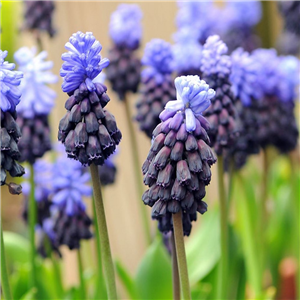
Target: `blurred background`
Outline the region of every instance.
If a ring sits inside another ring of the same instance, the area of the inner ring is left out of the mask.
[[[123,135],[116,161],[118,170],[115,184],[104,188],[105,206],[113,257],[122,261],[133,275],[146,250],[146,240],[142,226],[141,216],[139,210],[140,205],[134,180],[132,155],[128,137],[129,133],[126,120],[124,107],[112,90],[110,84],[106,81],[109,96],[111,100],[108,107],[117,120],[117,124]],[[58,33],[51,40],[45,33],[42,37],[43,48],[48,52],[48,59],[54,62],[53,73],[58,75],[62,64],[61,55],[65,50],[64,45],[72,34],[78,31],[86,32],[90,30],[103,46],[101,54],[105,58],[112,43],[108,34],[110,15],[122,2],[114,1],[81,2],[65,1],[56,1],[53,24]],[[140,1],[142,2],[125,2],[138,4],[143,12],[143,33],[142,44],[138,51],[141,58],[146,43],[155,38],[161,38],[173,44],[172,36],[176,30],[176,25],[175,21],[178,8],[175,1],[157,2]],[[1,45],[1,50],[8,50],[10,54],[9,61],[13,61],[12,55],[21,45],[30,47],[36,45],[35,37],[30,33],[20,31],[23,21],[23,2],[2,1],[2,15],[1,19],[3,31]],[[262,1],[263,16],[260,22],[256,27],[256,32],[262,39],[262,47],[275,47],[279,35],[283,26],[283,22],[278,10],[276,1]],[[25,236],[27,235],[27,230],[21,217],[23,205],[22,195],[12,197],[5,189],[1,188],[1,205],[4,230],[18,232]],[[66,94],[61,91],[62,78],[58,83],[52,86],[57,93],[56,105],[50,116],[52,132],[52,140],[57,142],[58,123],[65,113]],[[76,263],[76,255],[63,246],[65,282],[68,286],[78,282]],[[144,134],[138,130],[138,125],[134,122],[138,141],[140,166],[146,158],[150,145],[150,141]],[[212,182],[207,189],[206,201],[210,210],[217,198],[217,181],[216,170],[212,169]],[[92,267],[93,255],[87,241],[82,244],[87,254],[84,258],[84,264]],[[136,114],[135,105],[139,94],[129,94],[130,99],[132,116]],[[192,235],[197,234],[197,229],[208,216],[209,212],[199,217],[199,221],[193,226]],[[261,157],[250,158],[252,163],[261,169]],[[153,236],[157,224],[151,221]],[[86,203],[91,207],[90,199],[86,199]],[[221,6],[225,3],[219,2],[216,4]],[[150,217],[150,208],[146,207],[148,211]],[[299,114],[299,105],[297,110]]]

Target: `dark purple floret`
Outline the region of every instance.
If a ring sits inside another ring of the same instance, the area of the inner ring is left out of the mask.
[[[122,137],[121,133],[117,127],[115,119],[113,115],[104,109],[110,98],[106,95],[107,87],[100,83],[94,83],[96,90],[91,92],[87,88],[86,84],[82,83],[78,89],[71,93],[69,98],[66,102],[65,106],[68,111],[60,122],[59,127],[58,139],[64,144],[68,157],[78,160],[84,165],[89,165],[94,162],[97,165],[102,165],[107,158],[114,152]]]
[[[135,51],[131,49],[124,46],[119,46],[115,45],[109,50],[108,57],[110,61],[110,64],[107,68],[106,74],[108,80],[112,83],[112,88],[118,95],[120,100],[124,100],[125,96],[127,92],[131,92],[135,93],[137,92],[140,81],[141,64],[140,60],[136,55]]]
[[[54,1],[24,1],[25,8],[24,17],[24,22],[23,29],[31,30],[46,31],[51,38],[55,35],[56,31],[53,27],[52,22],[52,17],[55,7]]]

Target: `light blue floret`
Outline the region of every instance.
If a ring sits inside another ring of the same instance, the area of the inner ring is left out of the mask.
[[[92,187],[88,184],[90,181],[90,175],[88,172],[84,172],[81,164],[77,161],[71,160],[64,155],[56,160],[54,168],[53,180],[52,182],[54,195],[52,199],[53,203],[59,207],[64,208],[67,215],[71,216],[76,215],[80,211],[85,210],[85,205],[82,200],[84,196],[91,196],[92,192]]]
[[[69,93],[75,91],[79,87],[81,83],[85,82],[89,91],[94,91],[96,88],[93,81],[105,67],[109,66],[109,60],[106,58],[101,58],[100,52],[102,48],[101,44],[97,41],[91,32],[83,33],[79,31],[73,34],[65,45],[68,52],[62,54],[62,59],[64,62],[60,71],[60,76],[64,78],[64,81],[62,85],[62,91]]]
[[[123,46],[127,47],[131,49],[136,49],[140,42],[142,35],[142,29],[141,25],[142,13],[138,5],[132,4],[122,4],[118,6],[117,10],[112,13],[110,20],[109,29],[109,33],[111,38],[115,44],[119,46]]]
[[[221,75],[225,76],[230,74],[231,69],[231,60],[229,56],[224,54],[226,54],[228,50],[226,45],[220,38],[217,34],[209,37],[203,47],[202,54],[201,67],[201,71],[206,75]]]
[[[168,102],[165,107],[166,110],[173,112],[181,111],[185,111],[186,127],[186,131],[190,132],[194,131],[196,127],[196,121],[195,116],[200,115],[209,107],[211,103],[210,99],[212,99],[215,95],[215,91],[209,87],[204,80],[200,80],[199,76],[190,76],[183,76],[175,78],[175,84],[177,95],[177,100]]]
[[[19,87],[21,82],[21,78],[23,77],[23,73],[18,71],[13,71],[15,64],[8,62],[4,60],[9,52],[0,50],[0,107],[3,112],[9,111],[13,113],[16,109],[16,106],[20,103],[21,91]]]
[[[24,78],[21,83],[22,99],[21,103],[17,106],[17,111],[21,113],[23,117],[32,118],[36,115],[48,115],[53,107],[54,105],[54,100],[57,96],[55,91],[48,87],[46,84],[52,84],[57,82],[58,77],[51,72],[53,65],[53,61],[45,61],[48,55],[46,51],[43,51],[36,56],[36,47],[31,48],[23,47],[14,53],[14,58],[19,67],[18,69],[24,73]]]
[[[202,46],[200,44],[197,38],[196,30],[189,27],[183,27],[174,35],[174,39],[177,43],[172,47],[174,59],[174,68],[178,73],[191,70],[199,70],[201,65]]]
[[[144,55],[142,59],[142,64],[148,67],[142,71],[142,76],[148,76],[152,77],[153,76],[156,78],[157,82],[161,82],[163,79],[163,74],[171,74],[173,69],[173,58],[171,45],[165,41],[160,39],[153,39],[146,45]]]
[[[250,105],[252,98],[258,100],[262,97],[262,93],[261,88],[259,82],[259,77],[260,67],[259,65],[248,52],[244,51],[242,48],[238,48],[231,54],[232,66],[230,77],[230,79],[232,86],[232,90],[235,96],[239,98],[245,106]]]

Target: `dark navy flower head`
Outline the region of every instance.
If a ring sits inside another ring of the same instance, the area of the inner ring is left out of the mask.
[[[172,73],[172,68],[173,58],[171,45],[167,42],[163,40],[159,39],[153,39],[146,45],[144,55],[142,59],[142,64],[148,67],[142,71],[142,76],[151,77],[155,76],[157,82],[161,83],[163,80],[163,75]]]
[[[163,111],[160,115],[161,120],[164,121],[166,116],[170,113],[175,113],[179,111],[185,111],[186,132],[193,132],[196,128],[196,117],[194,116],[202,115],[202,112],[208,108],[211,104],[210,99],[214,97],[215,91],[209,88],[208,84],[204,80],[200,80],[199,76],[183,76],[175,78],[175,85],[177,93],[177,100],[168,102],[165,107],[165,111]]]
[[[231,54],[232,66],[231,70],[230,79],[232,86],[232,90],[235,96],[239,98],[242,102],[245,107],[251,104],[251,98],[260,99],[262,95],[261,89],[258,80],[259,70],[260,66],[259,65],[248,52],[244,51],[242,48],[238,48]]]
[[[120,47],[124,46],[130,49],[134,49],[138,48],[141,39],[142,33],[141,21],[142,17],[142,13],[140,9],[137,5],[133,4],[122,4],[118,6],[116,11],[112,13],[109,26],[109,32],[110,36],[115,44]]]
[[[37,55],[35,46],[31,49],[27,47],[21,47],[14,55],[15,60],[19,66],[19,70],[24,73],[24,78],[21,83],[22,99],[21,103],[18,106],[17,111],[21,113],[24,118],[32,118],[36,115],[48,115],[54,105],[54,100],[56,97],[56,92],[47,86],[46,84],[56,83],[58,78],[50,70],[53,66],[53,61],[45,61],[48,55],[46,51],[43,51]]]
[[[13,71],[15,64],[8,62],[4,60],[9,52],[0,50],[0,107],[3,112],[9,111],[13,113],[16,109],[16,106],[20,103],[21,91],[19,87],[21,82],[21,78],[23,77],[23,73],[19,71]]]
[[[101,58],[100,52],[102,47],[99,41],[97,41],[91,32],[83,33],[79,31],[73,34],[65,45],[65,47],[69,52],[62,54],[62,59],[64,62],[60,71],[60,76],[64,78],[64,81],[62,85],[62,89],[64,92],[71,93],[79,87],[84,81],[88,89],[91,92],[96,90],[93,80],[97,77],[102,70],[109,65],[109,60],[106,58]]]
[[[187,27],[183,27],[174,35],[174,39],[176,43],[172,48],[173,52],[174,60],[174,69],[179,73],[192,70],[199,70],[201,65],[202,47],[197,38],[197,31],[195,28]]]
[[[217,34],[212,36],[208,37],[202,51],[201,70],[207,76],[211,75],[216,74],[223,76],[229,75],[231,68],[231,60],[229,56],[224,54],[226,54],[228,50],[226,45],[220,38]]]
[[[264,49],[260,48],[262,49],[257,49],[253,51],[251,55],[256,62],[260,65],[259,77],[259,81],[262,91],[266,95],[272,95],[276,93],[277,87],[280,81],[280,74],[278,66],[280,62],[279,58],[275,49]]]
[[[82,200],[84,196],[91,196],[92,192],[91,186],[88,184],[90,180],[90,174],[87,172],[83,172],[82,165],[78,161],[70,160],[65,155],[57,159],[54,167],[53,182],[52,180],[54,194],[52,198],[53,204],[64,210],[66,215],[71,216],[78,215],[81,211],[85,211],[85,205]]]
[[[279,70],[281,79],[278,86],[278,95],[281,101],[285,102],[294,101],[297,95],[297,87],[299,87],[300,81],[300,63],[299,59],[293,56],[288,56],[284,57],[280,57]]]
[[[227,20],[231,25],[231,27],[252,27],[256,25],[261,19],[262,15],[262,6],[260,1],[226,1],[226,5],[224,9],[224,11],[228,17]]]

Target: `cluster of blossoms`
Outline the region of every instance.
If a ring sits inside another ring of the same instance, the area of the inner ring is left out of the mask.
[[[211,175],[210,166],[216,162],[216,158],[213,152],[209,146],[209,138],[207,134],[209,127],[208,121],[202,116],[202,112],[210,105],[210,99],[214,97],[215,93],[206,83],[197,76],[183,76],[175,78],[175,85],[177,93],[177,100],[168,102],[164,110],[160,115],[161,123],[154,129],[152,145],[146,160],[143,165],[142,169],[144,176],[144,183],[150,187],[144,194],[143,199],[144,203],[152,207],[152,218],[158,220],[160,231],[165,232],[173,231],[172,215],[182,210],[183,222],[183,230],[185,235],[189,235],[191,230],[191,222],[196,220],[197,211],[203,214],[207,209],[206,203],[202,201],[205,195],[205,186],[209,184],[211,179]]]
[[[90,176],[82,167],[80,163],[69,159],[64,154],[60,154],[59,157],[53,164],[42,160],[37,160],[34,165],[35,200],[37,204],[37,216],[38,216],[36,228],[38,240],[38,251],[44,257],[48,256],[46,244],[50,240],[51,249],[61,256],[59,249],[60,245],[66,245],[71,249],[76,249],[80,247],[80,240],[85,239],[90,239],[92,236],[90,229],[92,222],[86,212],[86,208],[82,198],[85,196],[91,196],[92,192],[91,186],[89,186]],[[24,182],[23,192],[25,196],[25,204],[23,216],[27,222],[28,206],[28,199],[31,188],[29,182]]]
[[[133,4],[121,4],[115,12],[111,16],[109,30],[110,36],[114,44],[110,50],[108,56],[110,61],[110,65],[107,69],[107,79],[112,83],[112,88],[119,96],[119,100],[124,100],[127,91],[136,92],[140,81],[140,75],[141,63],[135,54],[135,50],[139,48],[142,32],[141,23],[142,13],[139,7]]]
[[[8,52],[0,50],[0,97],[1,119],[0,137],[1,147],[1,186],[6,184],[6,171],[13,177],[22,176],[25,172],[23,167],[17,163],[21,155],[17,145],[18,141],[21,136],[21,131],[16,121],[17,114],[16,111],[16,106],[20,103],[21,91],[19,87],[24,73],[18,71],[14,71],[15,64],[5,61]],[[19,194],[21,191],[21,187],[13,183],[9,183],[9,188],[10,192]]]
[[[63,91],[68,93],[69,97],[65,105],[67,112],[60,122],[58,138],[65,145],[66,151],[69,157],[78,160],[84,165],[89,165],[93,163],[97,165],[102,165],[105,159],[114,152],[122,137],[121,133],[117,127],[114,116],[104,108],[110,100],[106,93],[107,89],[104,84],[97,82],[97,77],[100,73],[109,63],[108,59],[102,59],[100,53],[102,46],[89,31],[85,34],[81,32],[74,33],[65,47],[69,52],[63,54],[62,58],[64,62],[61,69],[60,74],[64,79],[62,86]]]
[[[160,121],[159,119],[159,115],[168,101],[175,98],[175,89],[172,76],[171,76],[173,68],[173,59],[171,45],[163,40],[157,39],[152,39],[146,46],[144,55],[141,62],[147,67],[142,71],[141,78],[141,82],[140,97],[136,105],[137,109],[137,114],[136,119],[139,123],[140,129],[146,133],[148,137],[152,138],[152,133],[154,129]]]
[[[56,31],[53,27],[52,22],[52,17],[55,7],[54,1],[24,1],[25,10],[24,15],[24,22],[23,29],[29,30],[46,31],[50,37],[54,36]]]
[[[56,97],[56,93],[45,84],[51,84],[57,82],[58,77],[50,72],[54,64],[50,61],[44,61],[47,57],[47,52],[43,51],[36,56],[36,48],[21,47],[14,55],[15,60],[19,67],[18,69],[24,73],[24,78],[21,83],[20,87],[22,92],[21,101],[17,108],[18,116],[17,122],[22,130],[22,137],[19,142],[19,146],[21,154],[20,162],[27,161],[32,164],[34,163],[36,159],[42,157],[45,153],[47,151],[51,149],[51,142],[50,129],[48,121],[48,117],[54,105],[54,100]]]
[[[235,98],[232,92],[231,85],[229,78],[231,71],[231,60],[227,54],[227,47],[223,41],[216,35],[209,37],[203,47],[201,65],[201,70],[203,74],[203,78],[216,93],[211,101],[212,103],[210,107],[204,112],[204,116],[207,117],[211,127],[208,133],[210,138],[211,144],[214,148],[217,155],[221,155],[224,149],[230,148],[234,143],[238,133],[239,129],[237,121],[237,115],[234,104],[235,102]]]

